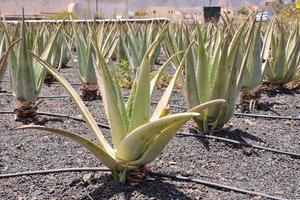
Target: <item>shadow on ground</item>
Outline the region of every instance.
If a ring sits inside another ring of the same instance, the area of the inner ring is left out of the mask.
[[[247,132],[240,130],[241,129],[230,130],[222,129],[217,136],[229,139],[235,140],[240,142],[247,143],[246,140],[247,139],[252,141],[261,142],[265,142],[262,139],[255,136]]]
[[[162,179],[157,177],[149,179],[135,187],[119,184],[116,183],[109,174],[107,174],[100,177],[98,181],[102,183],[100,186],[83,198],[83,200],[98,199],[109,199],[113,197],[117,197],[123,199],[135,199],[135,195],[141,197],[141,195],[145,197],[145,199],[152,199],[150,198],[159,199],[168,199],[176,197],[176,199],[188,199],[186,200],[193,199],[176,188],[176,186],[166,182]]]
[[[264,140],[261,139],[256,136],[249,133],[241,130],[239,129],[232,130],[228,129],[223,129],[219,131],[218,130],[217,134],[214,134],[215,136],[228,139],[237,141],[242,143],[251,144],[253,143],[251,141],[257,142],[264,143]],[[179,133],[178,137],[195,137],[198,141],[202,143],[206,150],[209,151],[210,149],[210,139],[203,137],[197,137],[197,135],[193,136],[194,135],[185,136],[187,135],[180,135]],[[241,149],[246,148],[238,144],[233,144],[225,142],[227,145],[228,146],[234,148]],[[198,132],[199,136],[204,135],[204,136],[207,134],[199,133]],[[219,141],[222,142],[224,141]]]

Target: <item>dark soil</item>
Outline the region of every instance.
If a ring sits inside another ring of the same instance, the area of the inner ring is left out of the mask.
[[[249,190],[265,193],[269,195],[290,199],[300,199],[300,160],[287,155],[276,154],[268,152],[195,137],[176,136],[158,158],[149,165],[152,172],[172,174],[201,179]],[[0,179],[0,199],[143,199],[264,199],[262,198],[213,188],[199,184],[172,180],[149,176],[145,182],[134,187],[117,184],[113,181],[109,173],[100,172],[96,173],[84,172],[86,173],[64,173],[47,175],[25,176],[16,178]],[[101,167],[101,163],[83,148],[69,140],[44,132],[32,130],[14,130],[22,124],[14,121],[13,115],[0,115],[0,174],[37,170],[76,167]],[[300,121],[286,120],[270,120],[262,118],[233,117],[226,129],[221,130],[218,134],[220,136],[250,143],[288,151],[300,154]],[[299,116],[300,110],[300,90],[295,90],[289,93],[283,93],[277,92],[274,96],[264,91],[260,102],[268,104],[268,110],[255,110],[256,113],[271,115]],[[38,111],[79,116],[79,113],[70,98],[58,98],[54,99],[40,99]],[[46,126],[66,129],[91,138],[88,128],[84,123],[64,118],[41,116]],[[8,92],[0,94],[1,111],[13,111],[15,101],[13,97],[7,95],[10,91],[8,83],[3,81],[0,86]],[[98,122],[107,123],[100,100],[85,103]],[[67,95],[59,84],[50,84],[43,87],[41,95]],[[63,69],[63,75],[71,82],[80,83],[73,68]],[[185,107],[184,97],[176,91],[172,98],[171,103]],[[191,122],[179,132],[188,132],[189,126],[195,124]],[[104,135],[110,140],[109,130],[103,130]],[[88,181],[83,181],[86,176],[90,177]],[[79,93],[80,86],[74,86]],[[158,101],[159,94],[153,100]],[[180,110],[172,109],[173,113]]]

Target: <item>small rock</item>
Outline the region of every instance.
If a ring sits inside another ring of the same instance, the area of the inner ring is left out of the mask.
[[[146,180],[149,181],[155,181],[155,178],[150,177],[146,177]]]
[[[36,195],[41,195],[45,192],[41,190],[37,190],[36,193]],[[36,197],[35,199],[37,199]]]
[[[288,120],[286,122],[285,120],[285,125],[292,126],[294,125],[294,121]]]
[[[193,175],[193,172],[189,171],[184,171],[180,174],[185,177],[189,177]]]
[[[257,153],[257,149],[256,149],[249,147],[243,147],[242,150],[244,155],[251,156],[252,154],[256,154]]]
[[[54,188],[49,188],[48,190],[49,194],[53,194],[55,190]]]
[[[225,128],[231,129],[234,128],[234,123],[230,122],[229,122],[225,124],[224,127]]]
[[[90,183],[92,179],[93,175],[93,173],[87,173],[89,174],[85,174],[83,177],[83,181],[86,183]]]
[[[22,148],[23,144],[18,144],[17,146],[16,144],[16,149],[20,150]]]
[[[255,125],[255,122],[252,121],[248,119],[245,119],[244,121],[247,125],[251,126]]]
[[[172,161],[168,163],[171,165],[176,165],[177,163]]]
[[[94,179],[100,179],[102,175],[100,173],[96,173],[94,176]]]

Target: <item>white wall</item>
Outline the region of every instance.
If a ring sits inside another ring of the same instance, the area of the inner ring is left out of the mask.
[[[78,10],[82,13],[78,13],[82,18],[86,18],[84,17],[88,12],[87,18],[93,18],[95,14],[96,10],[96,0],[0,0],[0,15],[10,14],[15,15],[20,15],[22,7],[24,7],[25,15],[31,15],[43,13],[54,13],[66,11],[69,4],[72,3],[78,3]],[[98,0],[99,4],[99,10],[107,17],[112,17],[113,14],[122,15],[126,12],[126,0],[118,0],[111,4],[112,1],[103,2],[103,0]]]

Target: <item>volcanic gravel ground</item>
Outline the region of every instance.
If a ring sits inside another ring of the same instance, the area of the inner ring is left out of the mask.
[[[148,166],[152,172],[186,176],[210,181],[288,199],[300,199],[300,162],[299,158],[269,152],[191,136],[177,135],[158,158]],[[209,187],[204,185],[161,178],[157,176],[149,176],[145,182],[135,187],[116,184],[112,179],[109,173],[101,172],[94,173],[86,172],[80,172],[45,175],[25,176],[14,178],[0,179],[0,199],[144,199],[265,199],[260,197],[241,194]],[[21,123],[15,122],[12,115],[0,115],[0,173],[2,174],[35,170],[77,167],[102,167],[101,163],[92,156],[88,151],[69,140],[44,132],[33,130],[15,130]],[[249,143],[283,150],[300,154],[300,121],[242,117],[234,116],[226,128],[220,131],[217,136],[229,138]],[[278,92],[274,95],[264,92],[260,102],[271,103],[269,111],[255,110],[255,113],[270,115],[299,116],[300,110],[300,90],[283,93]],[[65,98],[39,99],[39,111],[70,115],[80,117],[79,113],[69,97]],[[92,137],[85,123],[65,118],[41,116],[46,126],[60,128],[79,133],[91,139]],[[0,87],[7,92],[0,94],[1,111],[12,111],[15,101],[10,92],[8,82],[2,82]],[[101,101],[84,102],[98,122],[107,124]],[[63,95],[67,94],[59,84],[43,85],[42,95]],[[79,83],[76,73],[73,68],[66,68],[61,72],[70,82]],[[171,104],[186,106],[184,98],[178,91],[172,95]],[[178,133],[187,133],[194,123],[190,122],[181,129]],[[109,130],[102,129],[106,138],[110,141]],[[153,100],[158,102],[161,92],[159,90]],[[181,109],[172,109],[173,114]],[[124,94],[128,95],[129,90],[124,90]],[[74,86],[78,92],[80,86]]]

